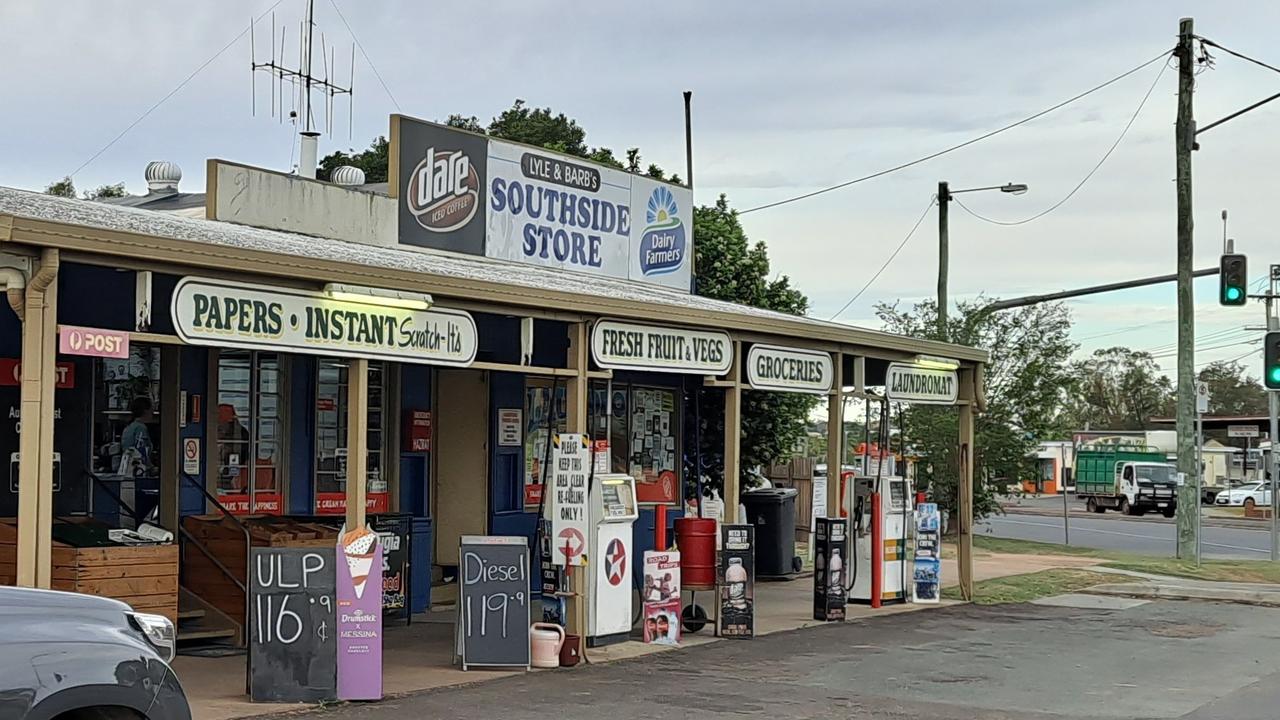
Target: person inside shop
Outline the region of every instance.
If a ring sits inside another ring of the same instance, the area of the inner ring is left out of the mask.
[[[148,425],[154,418],[152,401],[147,396],[136,396],[130,404],[131,421],[122,432],[121,449],[122,456],[120,470],[121,475],[136,474],[145,474],[154,470],[153,445]]]
[[[221,450],[220,464],[231,477],[234,490],[242,493],[248,491],[248,473],[242,465],[241,453],[246,451],[250,437],[248,429],[240,420],[234,407],[230,404],[218,404],[218,425],[217,432]]]

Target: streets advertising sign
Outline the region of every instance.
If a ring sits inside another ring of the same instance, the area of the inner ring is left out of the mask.
[[[824,352],[759,344],[755,344],[748,350],[746,367],[748,383],[753,389],[818,394],[827,394],[831,391],[834,374],[831,356]]]
[[[633,323],[611,320],[596,321],[592,331],[591,347],[594,360],[601,368],[712,375],[720,375],[728,372],[733,363],[732,342],[727,333]]]
[[[956,370],[944,370],[897,363],[891,363],[888,367],[885,384],[886,396],[889,401],[923,404],[953,405],[959,396]]]

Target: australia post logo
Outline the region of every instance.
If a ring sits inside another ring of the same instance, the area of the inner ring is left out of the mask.
[[[646,205],[645,224],[638,251],[642,273],[646,276],[659,275],[674,272],[681,267],[687,251],[686,230],[679,216],[676,200],[668,188],[659,185],[651,194]]]
[[[425,151],[424,157],[413,170],[409,180],[406,201],[408,209],[422,227],[429,231],[443,233],[460,229],[472,220],[478,210],[480,181],[476,170],[467,154],[461,150],[450,150],[431,147]]]

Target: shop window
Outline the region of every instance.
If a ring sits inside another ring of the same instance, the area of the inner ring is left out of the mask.
[[[221,503],[235,514],[261,513],[282,514],[283,506],[280,483],[284,433],[281,397],[283,386],[280,355],[252,351],[224,350],[219,353],[217,371],[215,480],[217,494]]]
[[[348,387],[349,361],[334,359],[322,359],[317,364],[315,442],[315,510],[317,514],[343,514],[346,507]],[[387,475],[384,470],[386,429],[385,391],[387,370],[385,364],[372,362],[369,366],[368,389],[368,414],[366,474],[368,511],[376,513],[388,512],[389,508],[389,489]]]
[[[677,504],[680,500],[680,464],[681,450],[680,415],[676,390],[646,387],[614,382],[610,394],[611,421],[609,433],[612,471],[631,475],[637,482],[637,500],[641,503]]]
[[[523,419],[524,423],[524,440],[523,503],[525,511],[536,511],[539,506],[542,487],[546,480],[549,458],[548,443],[551,432],[560,433],[567,430],[567,390],[563,383],[555,383],[553,404],[553,385],[551,381],[531,378],[526,381]],[[495,512],[521,510],[521,497],[494,497]]]
[[[128,358],[101,358],[96,360],[94,384],[93,472],[101,477],[123,474],[131,476],[154,475],[159,465],[159,406],[160,348],[136,344],[131,346]],[[141,422],[142,426],[134,425],[135,419]]]

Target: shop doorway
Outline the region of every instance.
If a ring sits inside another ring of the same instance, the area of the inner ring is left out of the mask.
[[[161,423],[161,347],[147,344],[132,344],[127,358],[97,358],[93,360],[91,468],[95,482],[91,490],[91,511],[96,518],[114,527],[134,528],[135,520],[146,518],[159,504],[161,455],[164,449],[160,441]],[[137,517],[129,516],[130,507]]]
[[[433,447],[436,464],[435,487],[432,492],[436,565],[447,568],[456,567],[460,538],[464,535],[487,534],[489,510],[488,487],[488,434],[489,386],[487,372],[473,370],[441,370],[437,373],[435,441]],[[446,572],[444,577],[452,577],[454,573]]]

